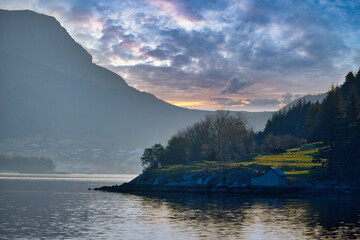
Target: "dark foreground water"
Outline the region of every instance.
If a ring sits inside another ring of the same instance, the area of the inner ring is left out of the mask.
[[[2,175],[0,177],[0,239],[160,239],[330,239],[360,239],[360,201],[352,199],[328,198],[296,199],[262,198],[249,198],[238,196],[181,194],[141,196],[129,194],[90,191],[86,189],[106,185],[119,184],[134,177],[130,175]]]

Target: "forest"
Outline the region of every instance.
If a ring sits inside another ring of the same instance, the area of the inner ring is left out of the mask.
[[[150,148],[145,149],[141,159],[144,169],[155,168],[160,163],[164,165],[180,164],[204,160],[211,161],[226,162],[247,160],[257,153],[276,154],[283,152],[287,149],[297,147],[307,143],[320,142],[319,154],[314,161],[322,164],[313,169],[313,173],[317,174],[319,178],[351,182],[360,176],[360,70],[355,74],[351,71],[346,75],[344,83],[339,86],[332,85],[323,101],[314,103],[300,101],[291,107],[282,109],[275,113],[268,121],[264,130],[259,132],[254,132],[242,114],[228,111],[218,111],[208,115],[202,121],[179,131],[169,139],[168,144],[164,147],[160,144],[156,144]]]
[[[55,165],[51,159],[45,158],[32,157],[17,155],[13,156],[6,154],[0,154],[0,172],[4,172],[8,173],[10,172],[25,173],[53,173],[55,169]]]

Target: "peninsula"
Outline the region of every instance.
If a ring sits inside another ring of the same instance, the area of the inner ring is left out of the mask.
[[[121,186],[103,187],[97,190],[125,192],[159,191],[164,192],[198,192],[261,193],[283,193],[287,194],[297,192],[314,194],[323,192],[344,194],[349,193],[358,193],[360,184],[360,148],[360,70],[355,74],[351,72],[346,75],[344,83],[340,86],[332,86],[323,101],[314,103],[301,101],[290,107],[284,108],[275,113],[268,121],[264,130],[256,133],[249,125],[246,118],[240,113],[225,111],[218,111],[208,115],[201,121],[180,131],[170,138],[165,148],[160,144],[156,144],[150,148],[146,148],[141,158],[144,172],[132,181]],[[259,175],[268,173],[268,176],[259,177]]]

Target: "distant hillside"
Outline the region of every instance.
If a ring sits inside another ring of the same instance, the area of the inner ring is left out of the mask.
[[[77,43],[70,36],[55,18],[29,11],[10,11],[0,10],[0,113],[2,117],[0,136],[18,136],[36,134],[46,134],[54,136],[73,135],[87,137],[112,138],[130,147],[145,146],[154,142],[164,141],[178,129],[197,121],[208,112],[204,111],[192,110],[177,107],[169,104],[148,93],[142,92],[128,86],[120,76],[106,69],[92,63],[92,57]],[[249,120],[255,129],[262,129],[267,119],[271,113],[249,113]]]
[[[11,173],[9,172],[16,173],[54,173],[55,166],[51,159],[45,158],[41,158],[21,156],[17,155],[18,156],[12,156],[4,154],[0,154],[0,172],[5,173],[3,172]]]
[[[30,11],[12,11],[0,10],[0,151],[11,154],[20,154],[29,156],[50,157],[54,160],[57,170],[64,171],[119,172],[137,172],[140,167],[138,159],[142,148],[149,146],[155,142],[166,143],[170,136],[180,129],[198,121],[209,112],[182,108],[167,103],[148,93],[139,91],[127,85],[123,78],[113,72],[92,63],[92,57],[82,46],[75,42],[55,18]],[[271,116],[272,112],[251,113],[244,112],[255,130],[263,129],[267,120]]]
[[[319,102],[320,104],[325,97],[326,97],[327,93],[320,93],[322,94],[310,95],[306,95],[296,99],[285,106],[286,109],[288,109],[294,106],[300,101],[302,101],[314,103]]]

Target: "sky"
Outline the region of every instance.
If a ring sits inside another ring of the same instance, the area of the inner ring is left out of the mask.
[[[296,98],[308,94],[314,94],[326,92],[332,84],[342,83],[347,72],[357,71],[360,65],[360,1],[300,0],[292,1],[240,0],[88,0],[0,0],[0,8],[11,10],[28,9],[55,17],[77,42],[81,44],[93,57],[93,62],[117,73],[130,85],[142,91],[148,92],[165,101],[175,105],[194,109],[215,110],[220,109],[254,111],[272,111],[280,108]]]

